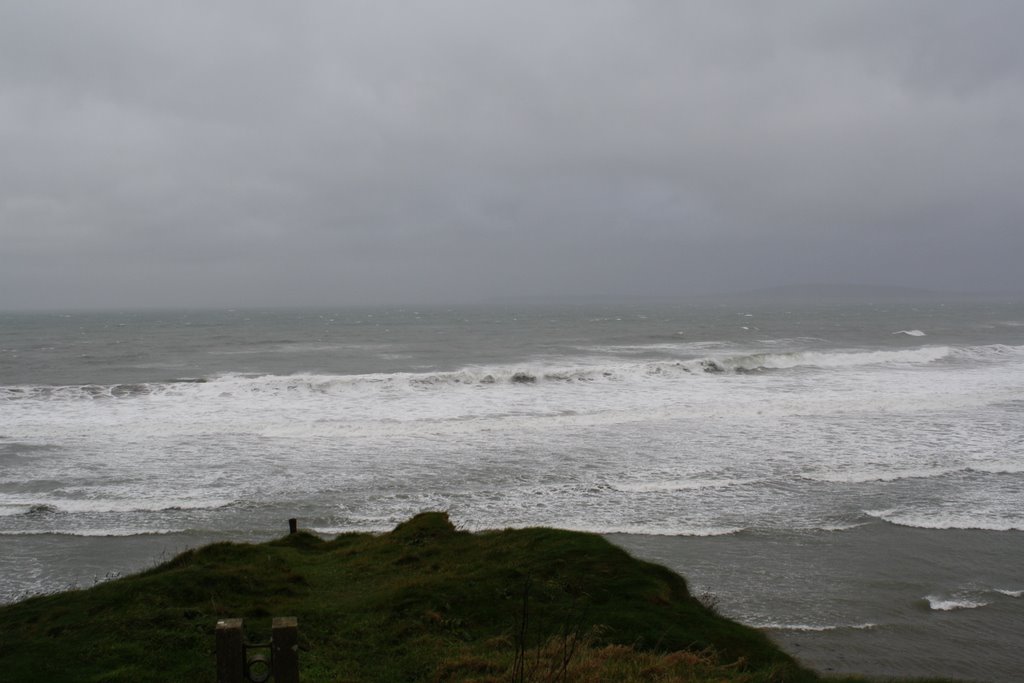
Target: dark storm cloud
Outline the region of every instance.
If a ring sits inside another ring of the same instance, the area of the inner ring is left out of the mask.
[[[1019,3],[849,2],[465,2],[203,3],[77,2],[5,3],[0,18],[0,308],[100,306],[328,304],[469,300],[494,296],[681,294],[805,282],[867,282],[947,289],[1024,289],[1017,261],[1024,248],[1020,180],[1024,175],[1024,49],[1014,32],[1024,20]]]

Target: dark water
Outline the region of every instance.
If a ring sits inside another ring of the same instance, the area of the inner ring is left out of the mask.
[[[942,676],[981,681],[1018,681],[1024,666],[1019,637],[1024,630],[1021,592],[1024,587],[1024,533],[917,529],[877,523],[841,532],[743,533],[727,537],[662,537],[615,535],[609,538],[639,557],[667,565],[687,577],[693,592],[712,591],[723,614],[763,629],[784,648],[818,671],[877,675]]]

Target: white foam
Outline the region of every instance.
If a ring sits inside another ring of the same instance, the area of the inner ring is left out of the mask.
[[[989,604],[988,602],[960,597],[953,598],[933,595],[929,595],[924,598],[927,602],[930,609],[937,611],[949,611],[980,608]]]
[[[781,338],[775,339],[761,339],[757,340],[759,344],[770,346],[781,346],[786,347],[801,346],[825,343],[828,341],[818,337],[804,337]]]
[[[732,535],[745,531],[745,527],[691,526],[667,526],[652,524],[599,524],[591,522],[571,521],[556,525],[569,530],[606,535],[623,534],[629,535],[673,537],[677,536],[698,537],[708,537]]]
[[[806,371],[708,374],[698,361],[578,357],[528,361],[439,372],[378,374],[220,375],[206,381],[112,387],[31,388],[12,393],[2,405],[5,452],[20,454],[20,443],[48,444],[52,451],[28,451],[4,472],[0,497],[0,528],[141,525],[147,511],[162,524],[187,515],[161,512],[173,508],[207,509],[230,504],[233,498],[270,504],[344,497],[359,511],[381,519],[423,508],[412,493],[407,507],[378,495],[385,490],[449,490],[448,504],[464,506],[486,528],[508,524],[566,526],[566,514],[580,517],[572,526],[587,531],[674,535],[732,534],[743,528],[846,530],[845,520],[859,520],[863,499],[829,495],[838,487],[810,484],[805,479],[852,483],[907,480],[871,504],[888,522],[930,528],[1021,529],[1019,482],[1015,477],[963,476],[964,492],[956,493],[938,477],[967,470],[1019,475],[1019,429],[1007,401],[1020,398],[1024,347],[990,346],[953,350],[937,347],[891,350],[749,354],[748,349],[699,351],[731,360],[733,368],[807,367]],[[42,512],[38,523],[15,517],[32,504],[51,504],[69,520]],[[536,382],[513,382],[517,371],[532,375]],[[607,489],[588,491],[592,482],[611,482]],[[524,503],[519,490],[541,488]],[[53,480],[60,490],[31,482]],[[580,481],[558,488],[574,474]],[[324,526],[344,526],[332,518]]]
[[[983,511],[959,512],[961,513],[939,511],[931,512],[913,512],[892,509],[888,510],[864,510],[865,514],[899,526],[927,529],[966,529],[996,531],[1024,531],[1024,520],[997,517]]]
[[[838,522],[836,523],[823,523],[815,526],[812,530],[817,530],[831,532],[838,532],[845,531],[865,526],[869,523],[865,522]]]
[[[1015,360],[1024,356],[1024,345],[1019,345],[1015,346],[1000,344],[966,347],[956,349],[954,353],[956,357],[974,361],[996,361]]]
[[[483,386],[501,386],[511,384],[580,382],[643,381],[667,372],[748,371],[809,367],[836,369],[885,364],[928,364],[952,355],[988,357],[1020,353],[1024,347],[974,347],[956,350],[943,346],[896,350],[770,353],[750,353],[651,363],[617,362],[613,359],[577,358],[556,362],[501,366],[470,366],[453,371],[380,373],[353,375],[296,374],[290,375],[252,375],[233,373],[216,376],[201,382],[142,383],[136,384],[47,386],[23,385],[1,387],[2,397],[9,401],[30,400],[60,401],[133,400],[160,401],[177,398],[204,400],[228,398],[271,396],[338,395],[355,390],[380,392],[434,387]]]
[[[771,622],[766,623],[758,623],[750,624],[756,628],[768,630],[783,630],[803,632],[827,632],[839,630],[867,630],[877,628],[878,624],[870,622],[855,624],[818,625],[808,624],[794,624]]]
[[[731,479],[722,478],[718,479],[688,479],[664,481],[617,482],[612,484],[612,488],[618,491],[628,493],[667,493],[681,491],[708,489],[715,489],[752,484],[761,481],[760,479]]]
[[[694,370],[710,368],[733,371],[741,370],[752,371],[768,369],[775,370],[808,367],[831,369],[888,364],[928,364],[945,358],[953,354],[953,349],[947,345],[906,350],[844,351],[831,352],[805,351],[779,354],[775,353],[764,353],[724,358],[712,358],[689,362],[689,367]]]
[[[962,471],[969,472],[975,472],[998,475],[1007,475],[1024,474],[1024,463],[1018,464],[999,463],[985,464],[972,463]]]
[[[57,531],[49,530],[7,530],[0,532],[0,536],[6,535],[11,536],[69,536],[92,537],[121,537],[154,535],[160,536],[187,532],[187,529],[157,529],[141,527],[127,528],[97,528],[63,529]]]
[[[72,514],[93,513],[163,512],[193,510],[213,510],[234,504],[238,500],[226,498],[195,500],[189,500],[172,498],[151,500],[137,499],[124,500],[112,499],[65,499],[47,498],[29,500],[21,499],[5,500],[0,506],[0,515],[25,514],[35,509],[41,512],[66,513]],[[9,509],[15,512],[4,512]]]
[[[1013,598],[1019,598],[1024,596],[1024,590],[993,589],[997,593]]]
[[[914,337],[922,337],[927,335],[923,331],[916,329],[911,330],[900,330],[891,334],[898,335],[904,335]]]
[[[833,471],[802,473],[798,476],[809,480],[831,483],[850,483],[891,482],[909,479],[919,479],[941,477],[970,470],[966,467],[953,468],[918,469],[912,470],[879,470],[844,472],[837,472]]]
[[[710,350],[716,350],[737,348],[732,344],[724,341],[712,341],[694,342],[680,341],[678,342],[662,342],[646,344],[598,345],[586,345],[574,347],[578,350],[586,353],[607,354],[613,356],[621,354],[633,355],[659,353],[674,355],[679,355],[701,353]]]

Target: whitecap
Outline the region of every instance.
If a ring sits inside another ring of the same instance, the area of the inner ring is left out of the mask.
[[[778,346],[787,347],[814,344],[827,343],[828,340],[818,337],[803,336],[801,337],[793,337],[773,339],[768,338],[756,340],[758,343],[768,346]]]
[[[746,530],[742,527],[684,526],[660,526],[652,524],[612,525],[604,525],[589,523],[577,523],[570,522],[557,525],[568,530],[607,535],[624,534],[646,536],[661,536],[672,537],[677,536],[700,537],[725,536],[737,534]]]
[[[954,357],[975,361],[1004,361],[1007,359],[1014,359],[1024,355],[1024,345],[1018,345],[1014,346],[1002,344],[987,345],[958,348],[954,353]]]
[[[957,597],[955,598],[929,595],[924,598],[927,602],[930,609],[937,611],[950,611],[966,609],[973,609],[985,606],[990,603],[974,599]]]
[[[948,357],[954,351],[949,347],[938,346],[894,351],[843,351],[829,352],[809,351],[786,353],[767,353],[753,354],[723,358],[707,358],[689,361],[683,365],[693,371],[718,372],[730,371],[737,372],[767,370],[779,370],[809,367],[828,369],[837,369],[862,366],[893,364],[928,364]]]
[[[876,482],[891,482],[909,479],[922,479],[942,477],[952,474],[968,472],[970,468],[945,468],[910,470],[878,471],[832,472],[806,472],[798,475],[801,479],[830,483],[843,483],[856,484]]]
[[[866,526],[869,522],[847,522],[825,523],[812,528],[811,530],[816,530],[830,532],[838,532],[850,530],[864,526]]]
[[[893,509],[888,510],[863,510],[864,514],[898,526],[928,529],[954,529],[996,531],[1024,531],[1024,520],[1014,519],[983,517],[979,515],[971,515],[967,513],[955,514],[930,514],[915,513]]]
[[[162,529],[140,528],[83,528],[78,529],[47,530],[43,531],[37,530],[7,530],[0,532],[0,536],[63,536],[96,537],[160,536],[173,534],[186,533],[187,529]]]
[[[840,630],[867,630],[877,628],[878,624],[870,622],[859,624],[844,624],[824,625],[802,624],[793,624],[770,622],[771,623],[754,624],[750,624],[756,628],[768,630],[782,630],[804,632],[826,632]]]
[[[753,484],[762,480],[756,479],[681,479],[683,480],[656,481],[619,482],[611,485],[614,490],[625,493],[663,493],[707,489],[715,489]]]
[[[916,337],[922,337],[927,335],[924,332],[918,329],[914,329],[910,330],[902,330],[891,333],[894,335],[902,335]]]
[[[968,467],[964,468],[963,472],[996,475],[1011,475],[1024,474],[1024,464],[1020,465],[1003,463],[996,463],[982,465],[976,464],[972,464]]]
[[[239,501],[233,499],[219,498],[221,499],[194,500],[168,499],[144,501],[140,500],[94,499],[90,500],[74,499],[51,499],[44,501],[15,501],[5,502],[0,510],[10,509],[18,511],[7,515],[15,514],[76,513],[83,514],[100,513],[165,512],[215,510],[231,506]]]

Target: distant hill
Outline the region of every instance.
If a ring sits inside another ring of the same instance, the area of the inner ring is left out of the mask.
[[[735,293],[725,297],[732,300],[745,300],[791,302],[801,303],[828,302],[870,303],[877,302],[941,302],[986,300],[1008,298],[1004,294],[969,292],[955,292],[895,286],[869,285],[812,284],[773,287]]]
[[[1024,301],[1024,294],[1005,292],[968,292],[867,284],[839,284],[811,283],[726,292],[708,293],[681,292],[675,295],[632,295],[614,294],[568,295],[491,297],[480,301],[478,305],[519,306],[615,306],[691,304],[704,305],[758,303],[800,304],[873,303],[908,303],[973,302],[982,301],[999,302]]]

